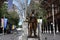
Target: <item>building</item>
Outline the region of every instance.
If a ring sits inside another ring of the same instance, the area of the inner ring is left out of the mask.
[[[5,0],[0,0],[0,7],[3,5],[4,1],[7,1]]]
[[[48,30],[52,29],[50,30],[53,31],[53,26],[52,25],[53,21],[52,10],[52,3],[54,5],[53,10],[54,8],[54,20],[55,28],[55,32],[58,30],[60,33],[60,0],[43,0],[41,3],[41,7],[43,7],[47,12],[46,16],[45,16],[47,20],[47,24],[46,31],[48,26]]]
[[[39,4],[39,0],[31,0],[30,5],[27,7],[27,14],[29,14],[30,16],[32,10],[36,10],[36,8],[34,7],[35,3]],[[28,16],[28,15],[27,16]]]

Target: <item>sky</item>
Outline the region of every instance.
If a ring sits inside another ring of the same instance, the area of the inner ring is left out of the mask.
[[[12,3],[13,0],[7,0],[8,2],[8,9],[11,9],[13,4],[13,1]]]
[[[13,4],[14,4],[19,7],[19,5],[18,1],[14,0],[13,0]],[[28,0],[28,5],[29,5],[31,0]],[[22,4],[24,1],[24,0],[20,0]]]
[[[20,6],[19,3],[20,5],[19,1],[22,3],[26,2],[23,0],[8,0],[8,8],[12,8],[13,3],[14,4],[19,8],[20,8]],[[28,5],[29,5],[31,0],[28,0]]]
[[[20,4],[21,3],[23,3],[21,4],[25,3],[25,0],[21,0],[16,1],[18,0],[13,0],[13,4],[15,4],[19,11],[22,10],[23,11]],[[20,18],[19,23],[19,25],[22,25],[23,20],[24,19]],[[31,0],[28,0],[28,5],[29,5]],[[23,14],[22,15],[24,15],[24,11]],[[20,3],[18,2],[20,1]],[[25,16],[23,16],[23,17],[24,17]]]
[[[28,5],[29,5],[31,0],[28,0]]]

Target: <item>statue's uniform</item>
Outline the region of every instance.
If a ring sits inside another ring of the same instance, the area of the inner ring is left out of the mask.
[[[35,16],[33,14],[30,18],[30,36],[32,36],[32,30],[34,34],[34,36],[36,36],[36,32],[37,26],[37,20]]]

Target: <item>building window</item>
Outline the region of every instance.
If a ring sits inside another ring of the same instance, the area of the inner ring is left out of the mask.
[[[57,13],[57,8],[55,8],[55,12],[57,15],[58,11]]]
[[[55,5],[55,13],[57,14],[58,13],[57,10],[57,8],[58,10],[57,5]]]

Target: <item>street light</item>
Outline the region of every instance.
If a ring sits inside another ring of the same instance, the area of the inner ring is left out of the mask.
[[[55,28],[54,17],[54,4],[52,4],[52,11],[53,21],[52,25],[53,23],[53,27],[54,37],[55,40]]]
[[[42,24],[42,19],[40,18],[41,19],[37,19],[38,23],[38,32],[39,40],[42,40],[42,34],[41,36],[42,30],[41,28]]]

